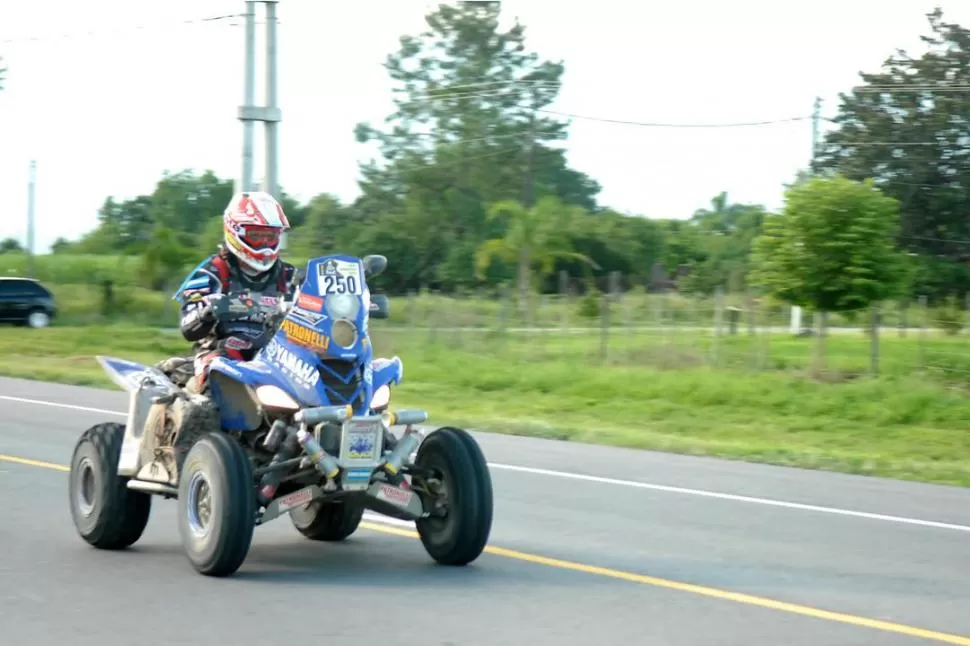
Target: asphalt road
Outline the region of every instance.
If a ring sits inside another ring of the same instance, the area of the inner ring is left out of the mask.
[[[285,517],[258,529],[248,560],[234,578],[215,580],[196,575],[180,551],[172,503],[156,499],[149,528],[136,546],[123,554],[92,550],[76,536],[68,511],[66,465],[78,433],[98,421],[122,420],[127,397],[122,393],[0,378],[0,638],[2,644],[100,646],[282,643],[296,639],[343,644],[370,642],[465,646],[481,645],[718,644],[852,645],[941,643],[970,644],[970,490],[477,433],[493,469],[496,515],[489,551],[468,568],[435,567],[406,527],[371,520],[342,545],[318,545],[300,538]]]

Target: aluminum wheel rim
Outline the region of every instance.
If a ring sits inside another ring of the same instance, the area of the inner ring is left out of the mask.
[[[187,511],[189,528],[196,537],[202,537],[208,534],[211,518],[211,488],[208,480],[202,472],[194,472],[189,482],[187,496]]]
[[[45,314],[41,312],[33,312],[28,317],[28,322],[30,326],[36,328],[45,327],[49,321],[49,317]]]
[[[452,521],[451,514],[451,487],[450,478],[446,468],[437,467],[438,475],[436,479],[438,482],[435,489],[433,498],[435,513],[426,519],[436,528],[436,531],[441,531],[448,527]]]
[[[76,502],[78,509],[84,517],[90,517],[93,512],[95,505],[94,501],[95,491],[95,475],[93,466],[88,458],[84,457],[81,461],[77,468],[78,473],[76,481],[77,485],[76,490]]]

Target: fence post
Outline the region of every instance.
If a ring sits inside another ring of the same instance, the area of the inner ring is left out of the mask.
[[[906,337],[909,323],[909,306],[910,306],[908,298],[899,302],[898,306],[899,310],[898,325],[898,335],[901,339]]]
[[[871,336],[870,359],[870,371],[873,376],[878,375],[879,371],[879,342],[880,318],[880,308],[878,303],[872,303],[870,310],[870,332]]]
[[[436,291],[430,290],[428,292],[429,297],[428,302],[428,318],[429,322],[428,337],[428,345],[433,347],[436,343],[438,330],[437,328],[438,322],[438,312],[437,307],[438,303]]]
[[[623,340],[625,337],[624,331],[627,300],[622,289],[622,274],[618,271],[612,271],[609,276],[609,299],[611,304],[610,321],[610,328],[615,320],[619,329],[616,338]]]
[[[924,294],[919,297],[920,321],[920,326],[918,340],[918,350],[917,354],[918,368],[921,370],[925,368],[925,348],[927,329],[926,323],[928,314],[927,298]]]
[[[757,352],[758,353],[757,366],[759,370],[763,370],[768,366],[770,354],[771,342],[771,337],[773,332],[770,303],[764,297],[758,300],[759,317],[761,326],[760,337],[761,337]]]
[[[755,296],[751,288],[748,287],[745,292],[745,305],[748,336],[756,336],[756,327]]]
[[[660,351],[658,355],[662,366],[666,366],[672,353],[670,351],[665,308],[665,292],[661,291],[656,293],[652,303],[653,304],[656,332],[659,336],[660,344]],[[650,341],[653,342],[656,337]]]
[[[712,345],[712,362],[717,367],[719,360],[720,341],[722,333],[724,302],[724,292],[723,287],[718,286],[715,291],[714,333],[714,337]]]
[[[968,316],[964,316],[964,323],[961,329],[966,329],[970,324],[970,292],[963,295],[963,307],[966,312]]]
[[[418,301],[416,292],[411,288],[407,293],[406,323],[405,325],[408,332],[413,333],[416,331],[418,319],[417,315]]]
[[[601,294],[601,301],[600,314],[601,320],[600,357],[603,362],[608,361],[609,339],[609,334],[611,321],[610,302],[610,296],[608,292]]]
[[[569,322],[569,309],[571,305],[569,277],[565,270],[560,270],[558,274],[559,290],[561,308],[560,311],[560,320],[562,332],[564,336],[568,334]]]

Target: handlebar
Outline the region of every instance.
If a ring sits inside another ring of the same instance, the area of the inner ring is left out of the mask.
[[[211,308],[212,316],[218,321],[225,321],[242,318],[258,312],[266,313],[270,319],[285,315],[293,304],[284,300],[279,301],[279,305],[275,310],[268,306],[259,304],[251,297],[243,295],[231,297],[224,296],[211,302]]]

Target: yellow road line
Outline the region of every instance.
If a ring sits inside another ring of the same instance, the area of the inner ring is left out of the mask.
[[[834,622],[846,624],[961,646],[970,646],[970,637],[933,631],[912,626],[831,611],[745,594],[597,566],[563,560],[487,545],[484,552],[497,556],[549,567],[600,576],[703,596]],[[0,461],[66,472],[70,468],[64,465],[0,454]],[[385,534],[415,539],[419,537],[415,531],[365,521],[359,525],[369,530]]]
[[[70,472],[70,467],[66,465],[62,465],[53,463],[35,460],[8,455],[0,454],[0,462],[5,462],[18,464],[66,472]]]

